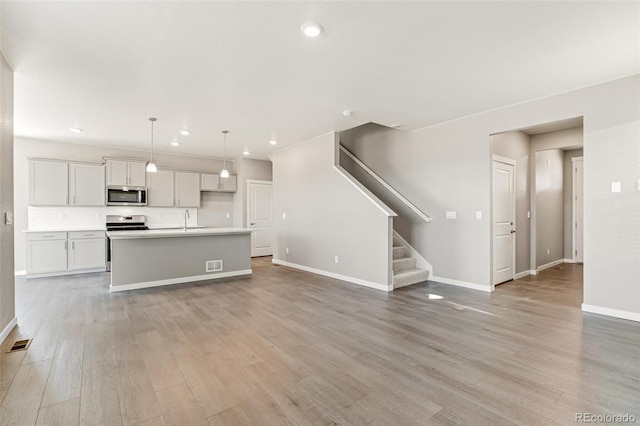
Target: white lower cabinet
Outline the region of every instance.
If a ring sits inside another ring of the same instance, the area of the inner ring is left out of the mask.
[[[106,265],[106,244],[104,232],[69,232],[69,241],[70,249],[68,253],[68,270],[74,270],[93,269],[104,268]]]
[[[45,275],[50,274],[55,275],[67,273],[76,273],[84,270],[89,271],[102,270],[106,268],[106,241],[104,231],[75,231],[73,232],[33,232],[27,233],[27,260],[26,271],[27,275]]]

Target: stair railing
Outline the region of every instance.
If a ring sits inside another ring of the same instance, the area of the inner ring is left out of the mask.
[[[390,185],[359,159],[351,152],[347,148],[340,144],[340,150],[344,153],[371,176],[382,185],[397,198],[401,201],[410,209],[426,222],[431,222],[432,218],[427,215],[423,212],[416,206],[407,199],[394,188]]]

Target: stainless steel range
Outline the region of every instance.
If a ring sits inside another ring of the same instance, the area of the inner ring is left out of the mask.
[[[106,215],[106,231],[121,231],[144,230],[150,229],[146,225],[146,216],[142,215],[133,215],[129,216],[123,215]],[[107,271],[111,271],[111,247],[110,240],[107,236]]]

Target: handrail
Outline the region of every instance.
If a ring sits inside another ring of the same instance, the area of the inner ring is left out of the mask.
[[[372,170],[345,147],[340,143],[340,150],[343,152],[375,179],[395,196],[401,201],[410,209],[426,222],[431,222],[432,218],[428,216],[385,181]]]

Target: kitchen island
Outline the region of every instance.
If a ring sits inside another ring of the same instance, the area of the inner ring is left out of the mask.
[[[111,242],[111,281],[110,292],[114,292],[229,277],[252,274],[250,248],[251,230],[243,228],[188,228],[186,229],[165,229],[107,232]]]

